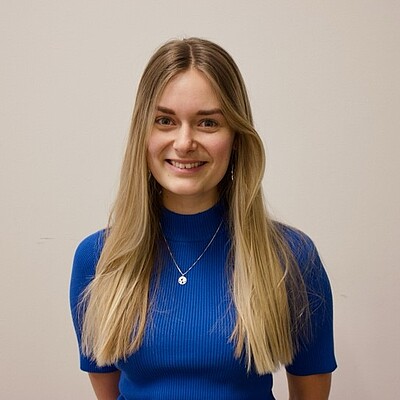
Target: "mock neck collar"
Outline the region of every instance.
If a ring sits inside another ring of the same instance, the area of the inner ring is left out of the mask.
[[[187,214],[179,214],[164,208],[162,209],[161,218],[161,225],[164,235],[168,240],[179,241],[201,241],[208,240],[215,232],[225,213],[225,207],[219,202],[209,209],[199,213],[186,215]]]

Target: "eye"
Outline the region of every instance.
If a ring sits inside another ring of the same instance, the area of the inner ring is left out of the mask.
[[[218,123],[217,121],[210,119],[205,119],[200,122],[200,126],[206,128],[217,128],[219,124]]]
[[[171,118],[164,116],[160,116],[162,117],[158,117],[155,119],[155,123],[159,125],[165,126],[169,126],[174,124],[173,120]]]

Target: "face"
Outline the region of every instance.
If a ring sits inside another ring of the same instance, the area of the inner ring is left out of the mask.
[[[152,131],[148,141],[147,159],[149,168],[153,176],[162,188],[162,197],[165,207],[173,211],[181,213],[195,213],[208,209],[218,201],[218,185],[224,176],[229,165],[234,138],[234,134],[221,112],[221,106],[207,78],[200,72],[193,68],[174,77],[166,86],[156,107],[156,114]]]

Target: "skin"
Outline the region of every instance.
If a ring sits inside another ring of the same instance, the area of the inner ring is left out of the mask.
[[[118,370],[117,372],[107,373],[90,373],[88,374],[97,399],[100,400],[117,400],[119,393],[118,385],[120,377],[120,373]]]
[[[326,400],[329,398],[329,394],[331,385],[331,374],[320,374],[305,376],[297,376],[287,373],[288,386],[289,390],[289,400]]]
[[[154,126],[148,141],[148,147],[147,158],[150,171],[162,188],[162,197],[164,206],[172,211],[183,214],[194,214],[205,210],[213,206],[218,200],[218,184],[224,176],[229,165],[234,139],[234,134],[221,112],[220,104],[214,91],[207,79],[202,73],[193,68],[174,77],[167,85],[157,106]]]
[[[329,396],[331,381],[331,374],[322,374],[306,376],[297,376],[287,373],[288,386],[289,390],[289,400],[327,400]],[[120,376],[120,372],[106,373],[89,373],[90,380],[98,400],[116,400],[119,394],[118,385]]]
[[[169,82],[161,96],[156,112],[154,126],[148,141],[147,159],[150,171],[162,188],[162,198],[164,206],[172,211],[182,214],[194,214],[212,207],[218,200],[218,184],[224,176],[228,168],[234,141],[234,134],[220,111],[220,104],[210,84],[201,72],[192,69],[178,75]],[[331,380],[331,374],[304,376],[295,376],[287,373],[289,400],[328,400]],[[98,400],[115,400],[118,396],[119,372],[105,373],[90,373],[89,376]]]

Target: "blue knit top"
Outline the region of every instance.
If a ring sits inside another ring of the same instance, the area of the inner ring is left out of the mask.
[[[196,265],[187,274],[187,283],[181,286],[177,281],[181,275],[176,268],[166,247],[162,246],[162,266],[158,286],[152,285],[155,295],[143,342],[139,350],[115,365],[99,368],[95,362],[80,354],[80,369],[89,372],[104,372],[121,371],[119,400],[147,399],[217,399],[221,400],[274,399],[272,392],[272,374],[259,375],[254,372],[247,373],[244,360],[234,358],[234,344],[229,340],[235,324],[235,313],[229,290],[229,269],[226,264],[230,241],[223,205],[218,204],[207,211],[192,215],[180,215],[164,209],[161,220],[162,228],[172,253],[184,273],[204,250],[223,219],[224,221],[215,239]],[[291,366],[285,366],[289,372],[296,375],[306,375],[331,372],[336,368],[333,346],[332,311],[332,299],[328,278],[312,242],[307,236],[296,230],[282,228],[303,272],[309,294],[313,335],[311,342],[302,347]],[[103,232],[100,231],[84,239],[78,247],[74,259],[70,290],[71,311],[79,343],[81,332],[77,314],[77,305],[80,295],[95,273],[95,269],[102,247]]]

